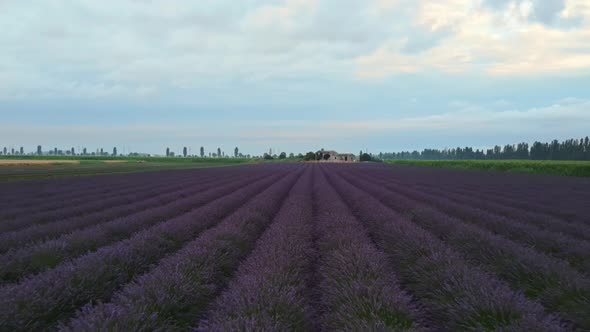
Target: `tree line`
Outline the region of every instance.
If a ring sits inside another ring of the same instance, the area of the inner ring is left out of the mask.
[[[94,151],[89,151],[86,147],[78,151],[73,147],[69,149],[58,149],[57,147],[47,150],[43,150],[42,146],[38,144],[36,151],[27,153],[25,151],[23,146],[18,149],[5,147],[0,151],[0,155],[11,156],[25,155],[54,156],[99,156],[122,157],[128,156],[131,157],[151,157],[151,154],[132,152],[125,154],[120,154],[117,149],[117,147],[112,147],[112,152],[101,148]],[[250,154],[243,154],[239,152],[239,148],[235,147],[232,155],[227,154],[218,147],[216,151],[206,153],[203,146],[200,147],[198,155],[189,153],[189,148],[185,146],[182,149],[182,153],[178,155],[168,147],[165,149],[165,157],[200,157],[204,158],[208,157],[215,158],[227,158],[231,157],[238,158],[251,158]]]
[[[489,149],[474,149],[471,147],[461,147],[446,149],[425,149],[421,151],[408,151],[385,153],[379,153],[379,158],[383,160],[508,160],[512,159],[535,160],[590,160],[590,141],[588,135],[584,138],[580,139],[570,139],[562,141],[554,140],[550,142],[540,142],[536,141],[531,145],[525,142],[516,144],[509,144],[502,146],[497,145]]]
[[[218,147],[215,152],[210,152],[206,153],[205,149],[202,145],[199,150],[199,154],[191,154],[188,147],[184,146],[182,150],[182,157],[199,157],[204,158],[208,157],[213,158],[231,158],[229,157],[238,158],[251,158],[250,154],[242,154],[237,146],[234,148],[233,155],[227,154]],[[165,153],[166,157],[173,157],[177,156],[174,151],[167,147]]]

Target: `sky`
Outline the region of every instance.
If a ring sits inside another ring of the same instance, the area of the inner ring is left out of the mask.
[[[267,1],[185,0],[40,0],[36,1],[0,0],[0,145],[34,151],[39,143],[44,149],[77,147],[100,148],[163,154],[167,146],[178,153],[186,145],[193,154],[203,145],[207,152],[220,148],[230,154],[237,145],[242,153],[259,155],[268,150],[300,153],[322,148],[355,153],[362,149],[374,153],[429,148],[465,146],[488,147],[498,144],[577,138],[590,134],[590,0],[271,0]]]

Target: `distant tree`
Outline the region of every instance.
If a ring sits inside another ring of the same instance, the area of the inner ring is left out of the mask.
[[[288,157],[288,158],[293,159],[295,157],[294,154],[295,153],[290,153]]]
[[[363,153],[360,158],[360,161],[370,161],[372,160],[371,155],[367,153]]]
[[[117,150],[117,148],[115,147],[113,147],[113,151],[112,155],[115,156],[117,156],[118,155]]]
[[[315,153],[310,151],[311,152],[307,152],[304,158],[307,162],[308,161],[316,160],[316,155]]]
[[[184,147],[183,150],[183,156],[186,157],[187,157],[188,152],[187,147]]]
[[[20,155],[24,155],[24,149],[21,145],[20,150]]]
[[[43,146],[39,145],[37,147],[37,155],[42,155],[42,147]]]
[[[305,157],[302,153],[298,153],[297,156],[297,158],[302,159]]]
[[[104,152],[103,148],[100,148],[100,156],[104,156]]]
[[[58,150],[56,146],[54,149],[54,155],[58,155]]]
[[[85,156],[87,155],[87,148],[83,148],[82,154]]]
[[[169,157],[170,155],[170,149],[168,146],[166,149],[166,157]]]
[[[383,153],[383,159],[412,159],[435,160],[499,160],[503,159],[544,160],[590,160],[590,140],[586,138],[570,139],[563,141],[554,140],[550,142],[540,142],[536,141],[530,145],[526,142],[522,142],[517,144],[508,144],[503,146],[497,145],[491,148],[485,150],[475,149],[471,147],[446,149],[441,150],[435,149],[425,149],[421,152],[415,151],[410,152],[406,151],[390,153]]]
[[[3,154],[6,155],[7,153],[7,147],[4,147],[3,150]]]
[[[359,161],[361,159],[363,154],[362,150],[360,150],[359,155]]]
[[[264,153],[263,159],[264,158],[266,160],[270,160],[274,159],[273,156],[267,153]]]
[[[285,159],[287,158],[287,154],[285,152],[281,152],[278,158],[281,159]]]
[[[222,156],[221,150],[218,146],[217,152],[217,156],[220,157]]]
[[[235,147],[234,152],[234,157],[235,157],[237,158],[239,154],[239,150],[238,147]]]
[[[202,145],[200,148],[200,155],[202,159],[205,155],[204,147]]]
[[[70,151],[71,151],[71,155],[75,155],[75,150],[73,146]]]
[[[15,152],[14,148],[11,148],[11,155],[14,155],[15,153]]]

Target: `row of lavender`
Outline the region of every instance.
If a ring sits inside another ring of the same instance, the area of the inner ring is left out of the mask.
[[[455,231],[463,223],[451,219],[439,226],[430,228],[398,213],[395,199],[386,200],[391,191],[373,188],[375,184],[348,175],[340,170],[315,166],[301,176],[279,209],[277,205],[267,205],[263,211],[274,211],[248,229],[243,229],[243,217],[207,233],[116,294],[109,303],[85,307],[73,319],[59,326],[64,330],[181,330],[193,328],[204,331],[249,330],[509,330],[558,331],[589,327],[584,315],[586,308],[570,309],[585,302],[561,304],[552,308],[523,293],[500,274],[468,256],[454,244],[469,241],[491,240],[483,235],[474,239],[464,236],[451,243],[438,237],[437,228]],[[566,270],[563,282],[584,288],[584,280],[571,279]],[[274,204],[282,199],[282,195],[274,194],[263,202]],[[432,210],[431,218],[443,218]],[[224,234],[228,240],[220,241],[219,234]],[[547,294],[561,291],[555,288],[548,290]],[[278,210],[273,222],[269,217]],[[502,255],[496,262],[507,261]]]
[[[166,198],[169,204],[160,204],[144,209],[125,217],[96,220],[90,223],[81,223],[78,232],[59,231],[61,225],[65,231],[69,226],[59,221],[34,226],[39,227],[56,225],[55,234],[63,234],[58,238],[32,243],[16,249],[10,249],[0,261],[4,285],[0,289],[0,330],[31,330],[44,329],[71,315],[81,306],[93,301],[107,300],[118,289],[138,275],[148,270],[162,258],[174,252],[203,231],[217,224],[227,215],[238,209],[253,197],[273,184],[284,175],[292,173],[293,166],[282,165],[270,167],[228,169],[214,176],[215,185],[204,186],[193,183],[198,189],[188,186],[180,193],[173,193]]]
[[[433,197],[401,186],[389,186],[386,180],[358,173],[354,176],[341,170],[336,170],[345,181],[363,190],[442,241],[469,261],[492,273],[515,291],[520,292],[531,300],[540,302],[547,313],[554,313],[577,326],[586,328],[590,327],[590,321],[587,314],[590,310],[590,283],[585,268],[590,256],[587,242],[569,239],[570,247],[560,247],[560,241],[565,237],[558,233],[545,232],[514,220],[508,220],[478,211],[479,214],[469,213],[470,206],[451,205],[444,196]],[[531,239],[528,243],[523,240],[525,234]],[[531,246],[535,239],[537,246]],[[521,230],[528,229],[528,234]],[[524,241],[514,241],[520,238]]]
[[[76,198],[78,193],[93,192],[98,193],[127,187],[129,185],[147,183],[153,181],[153,176],[151,172],[146,173],[116,174],[106,176],[88,177],[69,177],[38,181],[11,182],[0,184],[0,206],[23,207],[29,205],[29,201],[40,201],[49,196],[68,198]],[[205,173],[200,170],[195,170],[186,172],[168,171],[158,172],[158,179],[167,180],[173,182],[185,177],[190,174],[197,176]],[[209,169],[204,172],[219,172],[219,170]]]
[[[150,208],[140,205],[126,217],[82,223],[82,215],[69,222],[51,221],[31,225],[53,231],[49,240],[38,240],[8,250],[0,261],[4,285],[0,287],[0,330],[190,330],[215,331],[238,330],[508,330],[559,331],[590,328],[586,246],[577,251],[565,245],[584,245],[585,238],[566,231],[557,233],[560,215],[523,214],[520,207],[499,204],[474,207],[476,200],[454,190],[445,196],[437,195],[441,188],[424,190],[390,173],[391,169],[362,165],[280,165],[241,168],[236,174],[214,175],[197,190],[173,187]],[[563,222],[572,227],[585,227],[579,218]],[[494,213],[493,209],[502,207],[502,213]],[[73,231],[59,232],[70,227]]]
[[[250,330],[288,331],[293,330],[427,330],[430,323],[408,294],[398,287],[395,275],[388,265],[387,256],[375,246],[359,220],[354,217],[319,169],[308,167],[303,174],[282,179],[280,183],[259,195],[249,204],[194,240],[177,253],[161,261],[158,266],[126,286],[112,297],[109,303],[87,306],[78,312],[75,318],[60,325],[62,331],[129,330],[187,330],[191,328],[207,331]]]
[[[531,246],[549,255],[558,257],[569,262],[572,266],[587,274],[590,272],[590,227],[582,223],[569,223],[555,218],[514,209],[506,209],[509,213],[496,213],[501,207],[491,208],[485,206],[492,205],[498,205],[485,202],[480,206],[468,198],[462,197],[457,198],[453,193],[435,194],[430,193],[426,190],[415,190],[391,181],[386,177],[361,176],[366,183],[373,182],[399,194],[432,207],[470,223],[474,224],[515,241]],[[401,209],[409,209],[413,207],[408,205]]]
[[[469,171],[437,168],[381,165],[358,165],[363,169],[373,174],[378,173],[384,173],[407,186],[417,186],[421,189],[435,188],[442,189],[446,192],[461,193],[484,201],[491,200],[501,204],[560,218],[566,221],[585,221],[590,224],[590,205],[586,203],[590,200],[590,179],[571,177],[524,174],[514,174],[497,172]]]
[[[447,215],[425,203],[397,193],[393,187],[383,186],[384,178],[368,176],[363,168],[350,171],[350,166],[323,166],[329,182],[319,176],[314,181],[314,230],[310,230],[308,218],[299,216],[299,228],[279,221],[260,240],[257,248],[239,269],[237,277],[230,283],[228,288],[213,304],[198,326],[199,330],[213,331],[240,330],[507,330],[555,331],[590,328],[589,286],[587,277],[563,260],[539,252],[487,231],[482,225],[492,219],[478,220],[478,215],[469,214],[480,224],[470,225],[464,220]],[[315,255],[310,239],[315,234]],[[509,219],[493,224],[498,228]]]
[[[213,168],[207,169],[178,171],[172,172],[168,171],[160,173],[155,178],[151,172],[136,174],[130,174],[125,177],[118,175],[87,177],[82,181],[78,179],[61,180],[58,184],[47,183],[46,181],[33,181],[34,186],[27,185],[27,189],[18,194],[11,191],[12,185],[0,184],[0,196],[4,196],[0,201],[0,222],[39,213],[49,214],[58,210],[65,215],[70,211],[62,211],[66,208],[80,210],[80,205],[93,201],[108,199],[118,196],[149,189],[159,189],[163,186],[182,184],[189,180],[210,177],[221,178],[235,173],[236,169],[220,169]],[[49,219],[41,216],[37,219]],[[244,167],[245,170],[253,167]]]

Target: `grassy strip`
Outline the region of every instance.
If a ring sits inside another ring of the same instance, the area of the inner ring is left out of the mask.
[[[525,160],[391,160],[386,162],[391,164],[451,168],[475,170],[483,170],[507,172],[528,173],[547,174],[567,176],[590,177],[590,162],[586,161],[555,161],[551,160],[547,161]]]
[[[250,162],[231,163],[215,162],[136,162],[108,163],[100,162],[96,164],[83,162],[79,164],[56,165],[12,166],[0,166],[0,182],[7,182],[29,180],[38,180],[78,176],[89,176],[115,174],[122,174],[153,171],[172,170],[229,166],[245,164]]]

